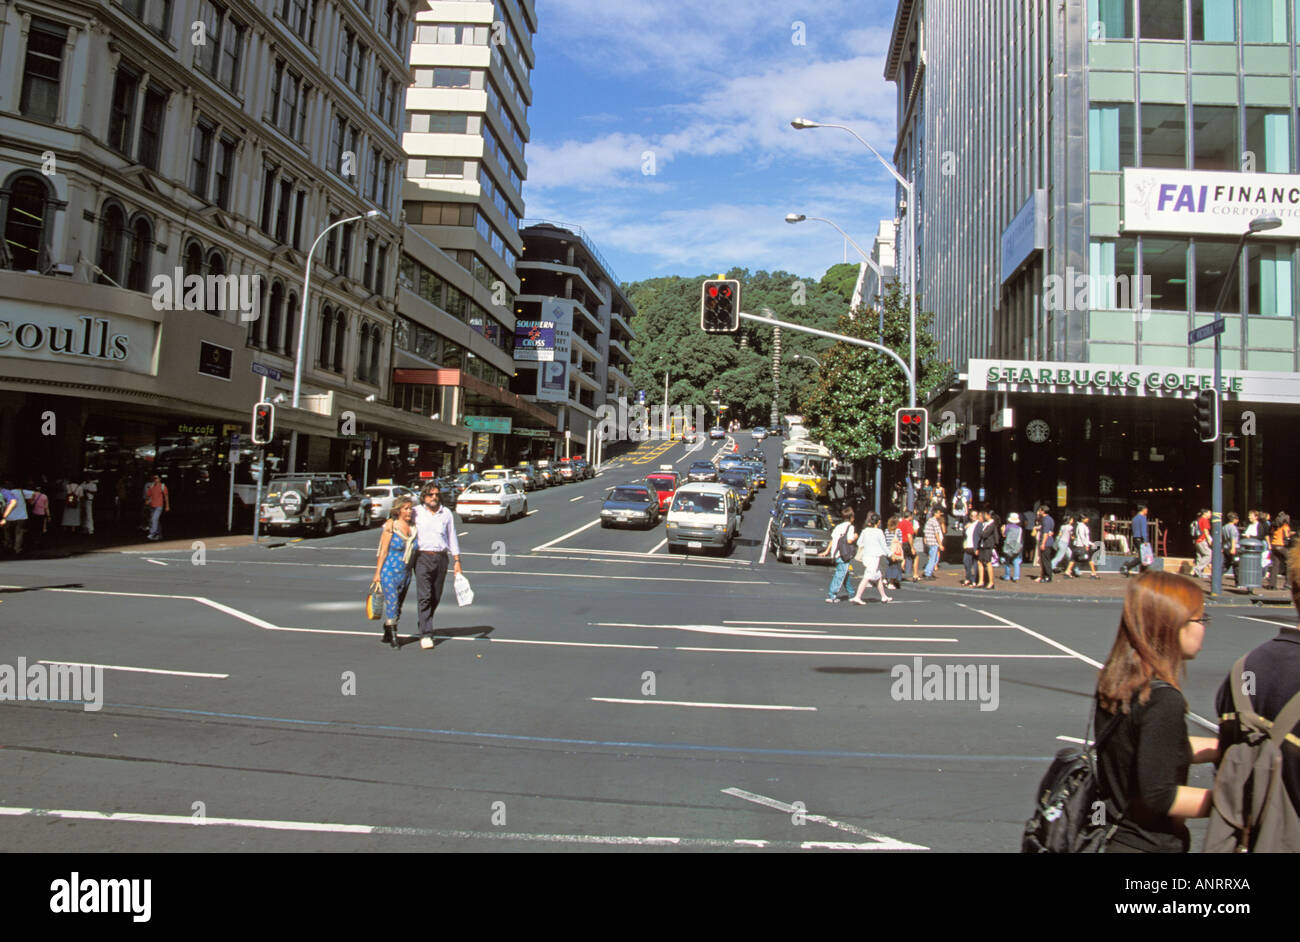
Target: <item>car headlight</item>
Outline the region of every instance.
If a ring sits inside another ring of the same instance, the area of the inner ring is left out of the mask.
[[[727,529],[725,525],[716,525],[712,528],[718,532],[723,532]]]
[[[677,528],[678,524],[671,521],[666,522],[666,528],[673,529]]]

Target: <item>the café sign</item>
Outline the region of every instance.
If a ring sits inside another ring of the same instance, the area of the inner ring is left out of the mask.
[[[1212,372],[1196,370],[1178,371],[1168,368],[1099,366],[1088,364],[1005,363],[994,362],[982,368],[984,385],[977,387],[972,380],[971,387],[989,390],[1013,389],[1017,387],[1035,387],[1034,391],[1078,392],[1147,391],[1194,391],[1213,388]],[[1245,388],[1242,376],[1221,376],[1221,391],[1239,393]]]

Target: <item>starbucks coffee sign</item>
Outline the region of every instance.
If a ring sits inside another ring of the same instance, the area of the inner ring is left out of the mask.
[[[1011,392],[1081,396],[1190,397],[1200,390],[1213,388],[1213,371],[1208,369],[1069,362],[1045,362],[972,359],[968,363],[967,388],[972,391]],[[1300,403],[1300,372],[1224,371],[1219,388],[1238,402]]]

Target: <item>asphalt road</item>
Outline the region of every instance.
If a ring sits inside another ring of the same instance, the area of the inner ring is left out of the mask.
[[[604,489],[671,462],[680,468],[717,450],[706,441],[697,453],[660,445],[620,459],[594,480],[531,493],[527,519],[458,527],[475,603],[458,609],[449,584],[436,620],[444,639],[430,652],[411,642],[394,652],[362,613],[379,531],[349,532],[267,548],[96,555],[0,564],[0,665],[46,661],[105,665],[102,710],[51,702],[0,702],[0,847],[33,851],[172,851],[653,850],[948,852],[1015,852],[1036,784],[1064,737],[1083,737],[1096,667],[1114,639],[1118,603],[961,596],[906,584],[891,605],[825,605],[826,566],[795,567],[762,556],[762,540],[776,474],[747,515],[731,556],[668,555],[662,530],[605,530],[596,521]],[[1185,688],[1194,712],[1212,717],[1214,691],[1235,658],[1293,620],[1289,613],[1221,607]],[[932,664],[984,669],[985,686],[937,700],[901,699],[893,671]],[[414,633],[414,590],[401,629]],[[775,473],[780,440],[765,445]]]

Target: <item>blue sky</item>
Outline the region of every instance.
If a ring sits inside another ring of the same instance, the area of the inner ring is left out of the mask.
[[[848,133],[832,129],[794,131],[788,122],[796,116],[849,125],[889,158],[894,146],[895,86],[883,79],[883,65],[896,5],[892,0],[817,0],[803,4],[772,0],[537,0],[538,24],[525,191],[528,218],[546,218],[583,226],[622,280],[722,272],[734,266],[820,277],[827,267],[844,259],[844,239],[832,228],[819,222],[784,223],[787,212],[833,219],[868,251],[880,219],[893,217],[893,183],[884,168]]]

